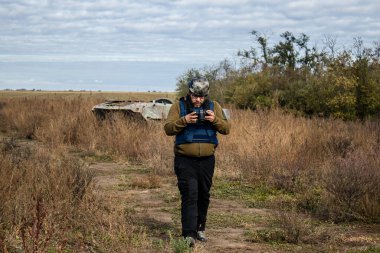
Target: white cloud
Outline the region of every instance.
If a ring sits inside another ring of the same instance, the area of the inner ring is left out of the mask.
[[[273,42],[277,42],[281,33],[288,31],[298,34],[302,32],[311,37],[311,42],[319,43],[325,34],[336,35],[339,43],[347,44],[352,43],[354,37],[360,36],[367,42],[380,41],[380,16],[377,12],[380,8],[380,0],[349,0],[345,1],[317,0],[301,0],[295,1],[285,0],[213,0],[209,1],[199,0],[144,0],[19,0],[7,1],[3,0],[0,6],[0,62],[11,61],[25,62],[30,61],[86,61],[145,61],[176,62],[213,63],[235,55],[237,50],[249,48],[253,42],[249,34],[253,29],[266,33]]]

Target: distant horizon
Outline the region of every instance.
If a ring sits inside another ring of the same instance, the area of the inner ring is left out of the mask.
[[[36,62],[32,63],[24,62],[0,62],[0,89],[26,89],[30,90],[34,89],[49,90],[87,90],[122,91],[126,90],[131,91],[147,91],[152,90],[168,92],[175,90],[178,77],[190,68],[199,68],[205,65],[202,62],[197,65],[186,62],[144,62],[122,61],[113,61],[111,62]]]

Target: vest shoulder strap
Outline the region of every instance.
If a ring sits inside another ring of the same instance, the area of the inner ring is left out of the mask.
[[[187,111],[186,106],[186,101],[185,103],[183,96],[182,99],[181,97],[179,101],[180,109],[180,117],[181,117],[185,116]]]
[[[209,106],[210,110],[214,111],[214,102],[210,100],[209,101]]]

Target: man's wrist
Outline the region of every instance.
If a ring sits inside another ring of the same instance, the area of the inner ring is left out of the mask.
[[[187,119],[186,121],[186,116],[182,116],[181,118],[183,123],[186,125],[188,124]]]

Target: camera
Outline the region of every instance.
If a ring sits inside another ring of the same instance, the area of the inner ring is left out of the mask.
[[[205,120],[205,116],[207,115],[206,111],[201,108],[194,108],[194,111],[198,117],[197,123],[198,122],[204,122]]]

